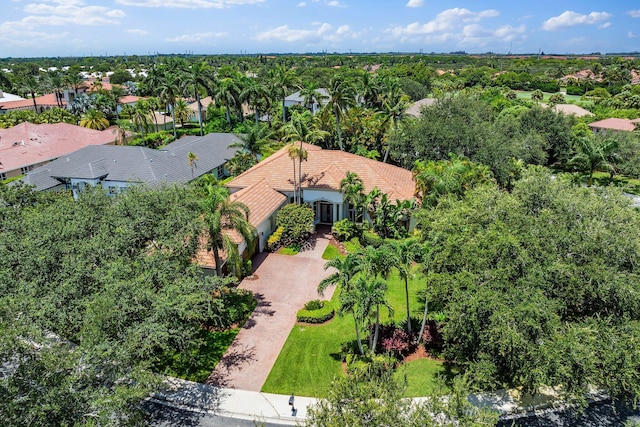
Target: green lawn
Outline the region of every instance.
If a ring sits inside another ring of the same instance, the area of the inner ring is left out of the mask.
[[[531,97],[532,91],[515,91],[518,98],[531,100]],[[581,101],[581,97],[577,95],[569,95],[565,94],[564,97],[565,97],[565,101],[569,103],[572,102],[577,102]],[[547,102],[550,97],[553,94],[544,92],[543,91],[544,97],[542,102]]]
[[[342,374],[342,366],[340,358],[341,343],[355,340],[355,331],[352,317],[347,315],[343,317],[336,316],[333,320],[321,325],[296,325],[292,330],[280,354],[263,387],[262,392],[285,394],[293,393],[304,396],[325,397],[333,378]],[[435,378],[446,373],[444,365],[438,361],[428,360],[418,360],[408,363],[402,372],[406,373],[409,386],[407,396],[425,395],[424,391],[435,388]],[[388,298],[395,311],[395,320],[401,322],[405,316],[405,308],[404,285],[396,273],[389,280]],[[423,306],[416,295],[425,283],[417,273],[410,283],[411,305],[412,317],[421,318]],[[383,308],[381,316],[382,322],[389,321],[387,312]],[[334,292],[333,301],[337,302],[338,292]]]
[[[326,248],[324,252],[323,251],[322,259],[329,260],[333,259],[339,256],[339,250],[334,246],[330,244],[326,246]]]
[[[631,178],[623,175],[615,175],[614,178],[613,185],[619,187],[623,187],[626,192],[638,195],[640,192],[640,180],[635,178]],[[594,185],[609,186],[609,174],[605,172],[595,172],[593,177],[594,179]],[[584,177],[584,182],[587,183],[587,174]]]
[[[403,364],[398,368],[394,374],[395,378],[400,381],[406,378],[407,383],[407,387],[405,391],[405,396],[410,397],[418,397],[440,392],[446,392],[450,390],[446,385],[446,380],[451,378],[459,372],[458,370],[442,363],[436,360],[428,359],[418,359]]]

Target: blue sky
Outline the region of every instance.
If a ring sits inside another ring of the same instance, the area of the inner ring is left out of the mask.
[[[242,53],[369,52],[446,52],[463,50],[469,53],[533,53],[540,49],[546,53],[575,53],[640,51],[640,0],[593,1],[589,0],[481,0],[459,1],[409,0],[40,0],[1,0],[0,17],[0,57],[108,55],[190,52],[208,54]]]

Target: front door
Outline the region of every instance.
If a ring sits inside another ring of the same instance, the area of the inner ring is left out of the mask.
[[[333,205],[334,204],[321,202],[320,205],[320,222],[323,223],[327,223],[332,224],[333,222]]]

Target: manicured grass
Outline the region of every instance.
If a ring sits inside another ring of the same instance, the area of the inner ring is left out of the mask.
[[[446,385],[448,380],[458,373],[458,370],[433,359],[417,359],[402,364],[396,370],[394,377],[398,380],[403,381],[406,377],[407,385],[405,392],[405,397],[417,397],[424,396],[435,393],[445,393],[450,391],[450,388]]]
[[[515,91],[518,98],[531,100],[532,91]],[[577,102],[581,101],[581,97],[577,95],[569,95],[565,94],[564,96],[567,103],[572,102]],[[547,102],[551,95],[554,95],[551,93],[543,92],[544,97],[542,102]]]
[[[289,247],[284,247],[280,249],[277,253],[284,255],[295,255],[299,253],[300,251],[299,247],[295,247],[291,246],[292,247],[287,246]]]
[[[331,321],[321,325],[296,325],[292,330],[275,364],[262,388],[262,392],[285,394],[294,393],[302,396],[325,397],[333,379],[339,375],[343,375],[340,357],[341,343],[355,341],[355,331],[352,315],[346,315],[343,317],[337,316]],[[430,368],[425,371],[413,367],[411,362],[406,372],[409,384],[415,384],[407,391],[407,395],[413,395],[435,381],[436,374],[440,372],[436,367],[444,365],[437,361],[429,360]],[[405,305],[404,284],[395,272],[388,281],[388,298],[395,311],[394,319],[399,323],[404,319],[406,310]],[[425,285],[421,275],[417,274],[410,282],[410,300],[412,317],[419,318],[422,312],[423,306],[416,293]],[[389,322],[387,310],[381,309],[381,322]],[[334,293],[332,301],[338,306],[339,290]]]
[[[614,175],[613,185],[619,187],[623,187],[625,191],[634,194],[640,194],[640,180],[635,178],[631,178],[623,175]],[[609,174],[604,172],[595,172],[593,177],[594,179],[594,185],[607,186],[609,185]],[[584,177],[584,182],[587,183],[587,174]]]
[[[326,260],[331,260],[339,256],[339,252],[337,248],[329,243],[323,253],[322,258]]]
[[[164,360],[163,367],[158,369],[168,375],[196,382],[205,382],[230,345],[240,330],[239,328],[227,330],[218,332],[202,331],[198,338],[203,339],[203,343],[199,348],[194,350],[187,354],[179,354],[167,355]]]

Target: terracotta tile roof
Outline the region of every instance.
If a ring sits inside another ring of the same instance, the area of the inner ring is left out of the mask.
[[[89,145],[102,145],[114,142],[117,136],[111,130],[99,131],[65,123],[49,124],[34,124],[25,122],[7,129],[0,129],[0,171],[12,171],[27,166],[53,160],[61,156],[69,154]]]
[[[140,97],[132,95],[127,95],[122,97],[117,101],[121,104],[135,104],[136,102],[145,98]]]
[[[264,179],[262,179],[249,186],[242,189],[230,195],[230,200],[240,202],[247,206],[249,210],[249,223],[256,228],[265,220],[277,209],[287,201],[287,196],[271,188]]]
[[[22,99],[24,100],[10,101],[5,102],[0,105],[0,109],[5,110],[16,110],[29,108],[33,108],[33,99]],[[56,97],[54,93],[34,98],[38,106],[59,106],[58,102],[56,101]],[[62,100],[62,105],[66,104],[64,100]]]
[[[557,104],[553,107],[556,112],[561,112],[568,115],[575,115],[576,117],[589,116],[593,116],[594,114],[587,110],[581,107],[574,104]]]
[[[308,160],[302,163],[303,188],[316,189],[327,189],[339,191],[339,183],[348,171],[357,173],[363,181],[366,193],[376,187],[393,199],[411,199],[414,194],[415,185],[410,171],[405,169],[342,151],[332,150],[325,150],[318,146],[303,144],[303,148],[308,151]],[[288,155],[286,146],[272,155],[235,178],[226,185],[230,188],[245,188],[263,180],[273,189],[284,192],[293,192],[293,162]]]
[[[632,131],[636,129],[636,124],[640,123],[640,119],[633,119],[633,120],[618,118],[610,118],[599,121],[590,123],[589,127],[593,129],[607,130],[622,131]]]

